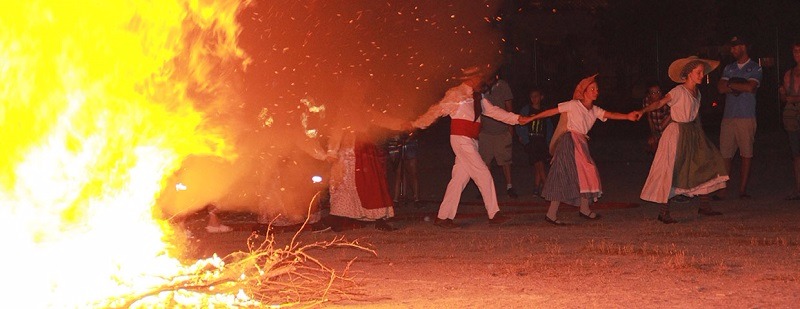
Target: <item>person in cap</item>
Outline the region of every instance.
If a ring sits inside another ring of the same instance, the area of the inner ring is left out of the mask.
[[[718,61],[701,59],[693,56],[676,60],[669,67],[669,76],[675,83],[682,83],[675,87],[660,100],[652,103],[640,111],[640,115],[669,104],[672,122],[665,128],[658,145],[648,176],[641,193],[640,199],[660,204],[660,212],[657,219],[666,224],[678,222],[670,216],[669,199],[677,195],[684,195],[690,197],[697,195],[707,195],[725,187],[728,176],[722,157],[716,147],[706,136],[698,119],[701,96],[698,86],[702,81],[703,77],[718,66]],[[711,209],[710,205],[705,199],[697,212],[702,215],[712,216],[722,214]]]
[[[607,111],[593,104],[599,93],[595,74],[580,81],[575,89],[572,100],[560,103],[556,108],[548,109],[533,116],[533,121],[561,114],[561,118],[552,139],[551,150],[553,154],[552,164],[542,191],[541,196],[550,201],[550,207],[545,218],[547,222],[556,225],[565,225],[565,223],[557,219],[558,208],[561,202],[580,207],[579,215],[584,218],[592,220],[599,219],[600,215],[591,210],[589,204],[596,201],[602,195],[602,189],[598,170],[589,151],[587,134],[597,120],[605,121],[608,119],[636,121],[640,115],[635,112],[625,114]]]
[[[782,85],[779,89],[780,99],[784,104],[782,115],[783,126],[787,133],[793,160],[793,168],[795,180],[795,190],[784,200],[800,200],[800,41],[797,41],[792,44],[792,54],[796,66],[785,72]]]
[[[462,191],[471,179],[475,182],[482,196],[490,223],[501,224],[510,219],[500,213],[493,179],[490,171],[478,152],[478,137],[481,125],[481,114],[508,124],[525,124],[531,121],[531,117],[526,117],[515,114],[493,105],[482,96],[481,92],[485,85],[485,75],[479,67],[473,67],[462,71],[461,84],[448,90],[442,100],[431,107],[422,115],[410,123],[414,128],[425,129],[439,118],[445,116],[450,116],[451,120],[450,131],[450,143],[455,155],[455,163],[452,170],[452,178],[447,186],[445,194],[434,223],[438,226],[446,228],[454,228],[459,226],[452,220],[455,218]]]
[[[743,199],[751,198],[747,191],[747,186],[753,154],[753,147],[756,128],[756,93],[762,78],[762,69],[760,65],[749,57],[747,48],[749,44],[741,37],[733,37],[730,41],[730,51],[735,61],[724,68],[722,76],[717,85],[719,93],[725,94],[725,107],[720,130],[720,150],[725,162],[726,170],[730,173],[733,158],[738,148],[741,161],[739,192],[739,197]]]

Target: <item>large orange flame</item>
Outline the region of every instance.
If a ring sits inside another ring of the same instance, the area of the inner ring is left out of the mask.
[[[207,111],[220,112],[230,98],[224,94],[234,80],[232,70],[243,68],[248,60],[235,41],[240,30],[235,19],[243,4],[239,0],[95,1],[77,2],[54,0],[50,1],[5,1],[0,10],[0,215],[0,233],[5,245],[0,261],[5,270],[2,280],[3,302],[28,307],[76,307],[109,305],[107,299],[142,291],[164,283],[162,278],[179,273],[180,263],[166,254],[167,246],[162,240],[170,227],[152,217],[156,196],[185,157],[194,154],[233,157],[225,131],[211,124]]]

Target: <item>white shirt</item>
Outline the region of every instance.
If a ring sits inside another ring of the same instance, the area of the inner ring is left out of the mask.
[[[423,129],[429,126],[440,117],[448,115],[453,119],[462,119],[472,121],[475,119],[473,103],[473,89],[469,86],[463,83],[448,90],[443,99],[435,105],[430,107],[426,113],[422,115],[416,120],[411,123],[414,127]],[[499,121],[512,125],[517,124],[519,115],[507,111],[491,104],[486,98],[481,99],[482,114]],[[480,116],[476,121],[480,123]]]
[[[586,109],[580,100],[571,100],[558,104],[559,113],[568,113],[567,121],[567,130],[573,132],[580,133],[586,135],[597,119],[599,119],[604,122],[608,119],[605,118],[605,110],[595,105],[590,109]]]

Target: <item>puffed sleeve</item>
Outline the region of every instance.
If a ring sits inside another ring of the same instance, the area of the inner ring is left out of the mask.
[[[446,115],[449,115],[457,110],[459,106],[464,99],[463,94],[456,88],[448,90],[443,99],[436,104],[432,106],[422,115],[412,122],[412,125],[417,128],[423,129],[429,126],[439,118]]]

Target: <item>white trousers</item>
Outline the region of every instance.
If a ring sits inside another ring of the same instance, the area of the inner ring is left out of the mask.
[[[452,177],[448,185],[437,216],[440,219],[454,219],[456,215],[460,200],[463,190],[471,178],[475,182],[482,196],[487,212],[489,218],[493,218],[499,209],[494,182],[491,174],[487,166],[482,159],[478,151],[478,141],[469,137],[457,135],[451,135],[450,140],[451,146],[455,154],[455,163],[452,170]]]

